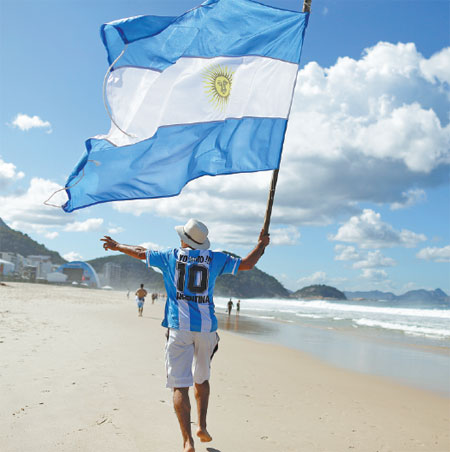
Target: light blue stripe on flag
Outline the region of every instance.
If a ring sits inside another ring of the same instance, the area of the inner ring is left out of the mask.
[[[66,182],[66,190],[69,199],[63,208],[66,212],[109,201],[176,196],[188,182],[202,176],[262,171],[278,168],[308,15],[269,7],[249,0],[211,0],[177,18],[144,16],[113,22],[102,27],[102,36],[110,61],[115,60],[126,44],[127,48],[108,80],[108,97],[113,117],[120,121],[120,127],[130,134],[125,136],[113,123],[109,135],[87,139],[85,152]]]
[[[252,118],[238,119],[229,119],[222,122],[206,123],[182,126],[161,127],[155,135],[148,140],[128,146],[116,147],[107,141],[93,139],[87,140],[87,151],[69,178],[68,185],[75,183],[80,172],[85,167],[85,174],[81,182],[69,190],[70,199],[64,210],[71,211],[70,206],[84,207],[106,201],[160,197],[162,192],[166,196],[174,196],[180,193],[186,181],[206,175],[229,174],[239,172],[254,172],[255,165],[261,170],[268,170],[278,167],[280,155],[282,138],[285,131],[286,119]]]
[[[114,67],[135,66],[163,70],[182,56],[187,57],[202,57],[256,55],[269,57],[299,64],[304,32],[309,15],[305,13],[294,12],[270,7],[248,0],[210,0],[177,18],[146,16],[118,21],[103,25],[101,29],[102,38],[108,53],[108,58],[111,64],[123,50],[124,43],[129,44],[126,53]]]

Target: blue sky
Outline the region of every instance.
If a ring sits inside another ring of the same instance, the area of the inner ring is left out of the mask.
[[[345,290],[376,289],[401,293],[414,288],[441,288],[450,294],[450,193],[449,186],[450,14],[448,1],[407,1],[315,1],[305,41],[297,86],[282,160],[271,229],[273,244],[260,262],[259,268],[277,277],[287,288],[295,290],[311,283],[326,283]],[[98,239],[107,232],[121,242],[160,247],[176,246],[178,240],[173,227],[194,215],[209,225],[213,247],[245,255],[251,248],[262,225],[271,173],[263,173],[199,179],[189,184],[178,198],[103,204],[68,214],[41,204],[51,192],[62,186],[82,153],[86,138],[108,132],[110,122],[102,103],[102,82],[107,69],[106,54],[98,34],[101,23],[141,14],[176,16],[201,3],[195,0],[137,1],[45,1],[1,0],[0,5],[0,215],[10,226],[28,233],[33,238],[67,257],[88,259],[105,255]],[[287,0],[263,2],[289,9],[301,9],[301,2]]]

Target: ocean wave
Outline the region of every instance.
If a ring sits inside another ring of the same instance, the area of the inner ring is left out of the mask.
[[[314,314],[294,313],[298,317],[307,318],[320,319],[327,318],[327,316],[320,315]]]
[[[241,301],[241,309],[246,309],[254,311],[261,311],[280,312],[296,314],[305,314],[328,315],[333,318],[337,314],[347,315],[352,313],[367,314],[386,314],[392,316],[402,316],[428,318],[443,319],[450,319],[450,309],[433,309],[427,308],[421,309],[417,308],[397,307],[383,305],[381,306],[335,302],[331,302],[324,300],[312,300],[308,301],[277,299],[246,299]],[[216,299],[216,305],[221,306],[226,306],[227,300],[220,297]],[[355,317],[350,314],[350,318]]]
[[[322,310],[357,313],[387,314],[389,315],[428,318],[450,319],[450,310],[440,309],[422,309],[412,308],[382,307],[363,305],[353,305],[338,303],[332,303],[320,300],[321,301],[303,302],[302,307],[309,310],[313,308]]]
[[[450,338],[450,330],[423,326],[411,325],[406,324],[375,320],[371,319],[364,318],[353,321],[356,325],[361,326],[373,327],[386,329],[402,331],[406,334],[420,336],[424,336],[436,338]]]

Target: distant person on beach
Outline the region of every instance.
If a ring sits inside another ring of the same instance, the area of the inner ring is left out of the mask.
[[[152,304],[154,304],[155,300],[158,298],[158,294],[156,293],[152,293],[152,298],[151,296],[152,300]]]
[[[135,292],[137,305],[138,307],[138,316],[142,317],[143,313],[143,309],[145,301],[145,297],[147,296],[147,292],[144,288],[144,284],[141,284],[139,289]]]
[[[228,315],[230,315],[233,307],[233,303],[231,299],[231,297],[227,304],[227,307]]]
[[[238,315],[240,311],[240,300],[238,300],[236,304],[236,309]]]
[[[138,259],[145,259],[148,267],[154,266],[162,270],[167,294],[164,319],[161,325],[167,328],[167,340],[165,356],[167,379],[167,387],[172,389],[174,407],[179,423],[183,440],[183,452],[195,452],[191,426],[189,387],[194,386],[194,395],[197,403],[198,421],[196,434],[203,443],[213,440],[208,432],[206,419],[210,392],[210,365],[212,357],[218,348],[217,319],[214,311],[213,292],[216,278],[224,273],[236,275],[238,271],[251,270],[263,254],[270,241],[269,235],[261,231],[257,246],[243,259],[233,257],[226,253],[209,250],[208,228],[198,220],[190,219],[186,224],[175,228],[180,238],[180,247],[165,252],[148,250],[144,247],[120,244],[107,235],[102,240],[104,249],[122,252]]]

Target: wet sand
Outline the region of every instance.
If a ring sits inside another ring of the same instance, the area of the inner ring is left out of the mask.
[[[228,315],[218,311],[219,328],[263,342],[276,344],[299,350],[337,367],[373,375],[387,377],[420,389],[430,390],[450,398],[450,357],[448,341],[435,341],[427,344],[420,338],[406,336],[400,333],[370,328],[354,328],[349,324],[344,328],[341,323],[337,328],[334,322],[302,320],[295,323],[257,317],[244,313]]]
[[[153,305],[147,300],[142,318],[138,317],[134,300],[127,298],[125,292],[105,291],[26,284],[10,284],[0,287],[0,382],[2,390],[0,409],[0,449],[7,452],[126,451],[181,451],[181,440],[171,401],[171,392],[165,388],[165,375],[163,354],[164,330],[160,325],[163,307],[161,301]],[[222,331],[220,349],[213,362],[208,428],[215,439],[209,444],[197,443],[196,450],[212,452],[359,451],[426,452],[450,450],[449,428],[450,399],[429,392],[411,388],[386,379],[335,368],[299,351],[256,341]]]

